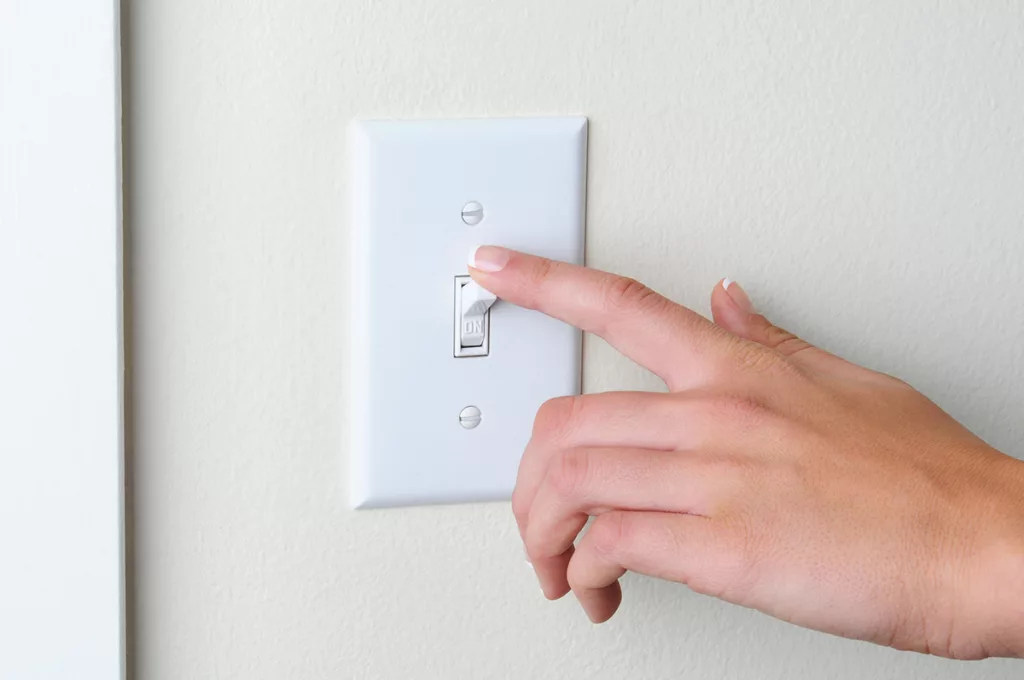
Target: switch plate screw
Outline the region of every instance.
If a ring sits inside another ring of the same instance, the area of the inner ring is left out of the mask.
[[[479,202],[471,201],[464,206],[461,213],[463,222],[469,225],[478,225],[484,218],[483,207]]]
[[[476,406],[468,406],[461,411],[459,420],[462,427],[466,429],[474,429],[481,423],[482,417],[481,412]]]

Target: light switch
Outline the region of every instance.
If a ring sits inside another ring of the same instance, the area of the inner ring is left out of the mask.
[[[466,258],[477,244],[494,244],[580,264],[583,260],[587,127],[584,117],[427,121],[359,121],[351,126],[351,333],[348,379],[349,485],[350,503],[359,508],[509,499],[522,452],[529,438],[537,409],[548,399],[580,392],[581,332],[563,323],[495,298],[468,277]]]
[[[496,296],[475,283],[468,275],[455,277],[455,283],[453,316],[455,320],[454,343],[454,355],[458,358],[487,356],[489,352],[490,336],[490,308],[496,301]]]

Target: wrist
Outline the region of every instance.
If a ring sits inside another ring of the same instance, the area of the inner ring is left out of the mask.
[[[981,623],[983,632],[980,641],[986,656],[998,656],[1024,658],[1024,462],[1001,455],[996,470],[1000,477],[982,515],[979,535],[988,536],[988,540],[979,545],[976,556],[976,584],[968,590],[979,594],[979,607],[974,610],[976,620]]]

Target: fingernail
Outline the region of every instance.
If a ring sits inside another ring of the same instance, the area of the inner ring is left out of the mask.
[[[509,260],[510,254],[507,249],[495,246],[477,246],[470,254],[468,261],[469,266],[482,271],[491,273],[501,271],[505,266]]]
[[[735,304],[742,310],[748,313],[755,313],[755,308],[749,297],[739,284],[729,278],[725,278],[722,283],[723,288]]]

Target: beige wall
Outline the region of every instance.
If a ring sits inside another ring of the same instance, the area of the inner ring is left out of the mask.
[[[1019,454],[1024,425],[1024,311],[1024,14],[1016,2],[760,2],[568,0],[130,0],[125,15],[134,542],[133,638],[137,676],[146,680],[189,678],[811,678],[1019,679],[1023,667],[1006,661],[969,666],[912,656],[811,633],[647,579],[627,578],[625,609],[609,624],[593,628],[572,601],[546,604],[525,563],[505,504],[350,513],[343,498],[346,340],[345,123],[355,116],[417,117],[581,113],[591,117],[587,255],[592,265],[635,276],[705,313],[710,289],[720,276],[736,277],[774,318],[839,353],[909,379],[996,445]],[[589,391],[653,386],[651,378],[588,338],[584,382]]]

